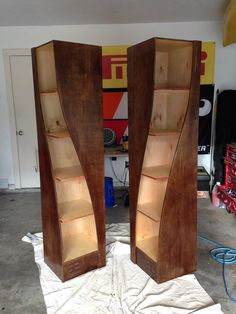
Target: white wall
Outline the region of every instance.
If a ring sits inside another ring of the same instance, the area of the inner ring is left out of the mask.
[[[215,22],[188,22],[186,23],[160,23],[140,24],[106,25],[61,26],[39,27],[0,27],[0,50],[12,48],[30,48],[54,39],[101,45],[131,45],[155,36],[162,37],[189,39],[208,41],[216,41],[216,66],[215,77],[216,89],[236,89],[236,45],[223,48],[221,43],[222,41],[222,27],[221,23]],[[9,184],[14,184],[14,180],[10,139],[9,120],[3,66],[3,58],[1,54],[0,59],[0,179],[5,178],[9,180]]]

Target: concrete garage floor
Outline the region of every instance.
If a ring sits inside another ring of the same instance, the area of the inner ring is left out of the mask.
[[[0,193],[0,303],[0,312],[6,314],[18,314],[46,313],[45,306],[39,281],[39,277],[38,270],[33,257],[33,249],[30,244],[22,242],[21,238],[29,231],[33,233],[41,231],[40,194],[38,191],[29,191],[25,192],[11,192]],[[211,239],[236,248],[236,217],[232,214],[228,214],[225,210],[211,207],[209,199],[200,199],[198,202],[198,226],[199,234],[203,235]],[[222,266],[214,262],[210,257],[208,251],[214,246],[204,241],[198,241],[198,269],[195,273],[199,282],[216,303],[221,303],[224,314],[236,313],[236,305],[229,301],[224,291],[222,276]],[[114,208],[107,210],[107,222],[129,222],[128,208],[123,206],[123,202],[121,198],[117,198],[117,203],[121,205]],[[233,292],[236,298],[236,265],[227,267],[227,274],[229,286],[229,290]]]

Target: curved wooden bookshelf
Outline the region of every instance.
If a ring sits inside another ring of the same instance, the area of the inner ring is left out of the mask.
[[[104,202],[103,198],[104,192],[102,107],[101,98],[101,47],[58,41],[53,41],[32,49],[38,137],[40,164],[42,215],[44,246],[44,260],[60,279],[64,281],[84,273],[88,271],[105,265],[105,233]]]
[[[131,260],[136,263],[156,281],[161,282],[177,277],[195,270],[196,258],[196,194],[197,144],[198,110],[199,98],[200,58],[201,42],[191,41],[154,38],[129,48],[128,49],[129,142],[130,198],[131,234]]]

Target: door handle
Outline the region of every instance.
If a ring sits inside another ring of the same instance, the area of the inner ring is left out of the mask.
[[[23,131],[21,130],[17,132],[17,136],[18,135],[22,136],[23,135]]]

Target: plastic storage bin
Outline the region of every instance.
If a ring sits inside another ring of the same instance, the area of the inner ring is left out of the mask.
[[[105,177],[105,207],[108,208],[114,207],[115,203],[114,189],[113,186],[113,179],[110,177]]]

